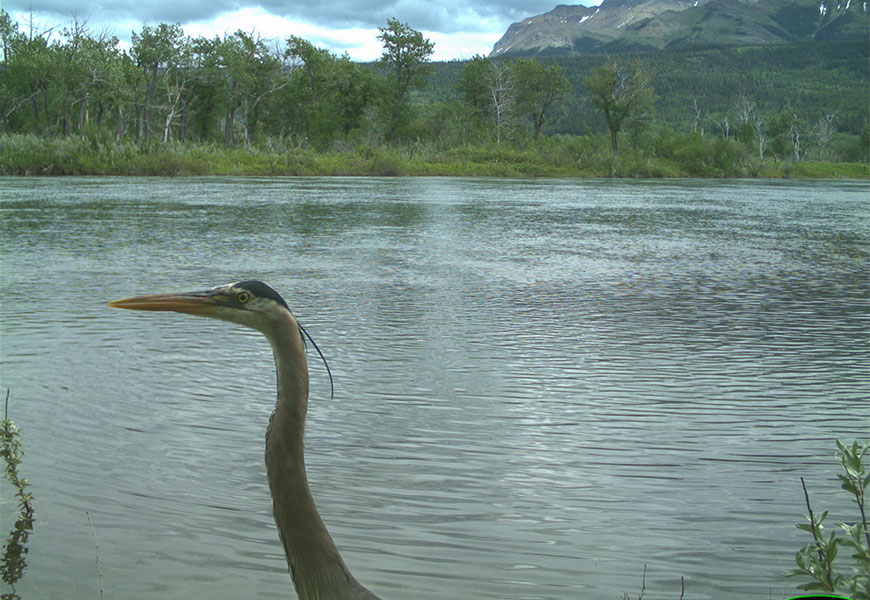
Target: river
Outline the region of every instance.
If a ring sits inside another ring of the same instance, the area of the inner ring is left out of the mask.
[[[105,301],[141,293],[195,290],[242,279],[262,279],[278,290],[325,354],[335,379],[335,395],[315,353],[308,354],[313,386],[305,445],[312,488],[324,519],[357,579],[386,599],[615,599],[644,590],[644,599],[703,598],[771,599],[795,595],[800,580],[783,577],[809,535],[796,529],[805,511],[799,477],[806,479],[816,511],[831,509],[830,522],[854,519],[855,509],[836,481],[835,439],[866,440],[870,429],[870,206],[867,182],[789,181],[678,181],[318,178],[0,178],[2,249],[2,383],[25,450],[21,473],[30,481],[38,515],[24,578],[17,588],[24,598],[99,598],[96,541],[106,599],[287,598],[294,595],[271,515],[262,454],[264,430],[275,399],[271,349],[258,335],[217,321],[108,309]],[[3,534],[12,526],[9,485],[3,485]]]

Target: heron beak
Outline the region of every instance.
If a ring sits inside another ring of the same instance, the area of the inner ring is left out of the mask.
[[[221,305],[210,292],[193,292],[178,294],[152,294],[116,300],[107,303],[109,307],[137,310],[160,311],[170,311],[195,315],[208,316],[214,313]]]

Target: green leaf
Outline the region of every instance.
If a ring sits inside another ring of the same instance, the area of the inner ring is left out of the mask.
[[[838,553],[838,539],[833,539],[833,532],[829,541],[827,555],[827,559],[829,563],[833,563]]]
[[[796,563],[800,569],[794,574],[809,573],[806,568],[806,561],[804,555],[804,550],[803,550],[796,553],[795,560]]]
[[[849,478],[841,474],[838,474],[838,478],[842,481],[841,488],[847,491],[852,494],[856,494],[858,490],[857,489],[852,479]]]
[[[828,590],[828,586],[825,585],[819,582],[810,582],[810,583],[799,585],[798,589],[809,591],[814,590]]]

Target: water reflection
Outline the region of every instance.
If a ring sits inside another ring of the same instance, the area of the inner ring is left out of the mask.
[[[803,509],[798,476],[815,482],[814,499],[841,520],[850,509],[832,476],[833,439],[867,436],[868,208],[864,184],[800,182],[593,182],[414,179],[2,179],[3,386],[12,388],[12,415],[25,435],[27,472],[41,512],[24,591],[35,597],[93,593],[92,542],[83,511],[90,511],[98,528],[106,587],[116,599],[174,596],[288,597],[290,585],[268,507],[261,442],[274,394],[270,350],[260,337],[219,323],[106,310],[104,300],[142,292],[197,288],[251,276],[267,280],[280,290],[327,354],[338,386],[334,401],[323,369],[312,359],[313,392],[307,441],[313,489],[326,520],[360,580],[387,597],[442,598],[608,598],[636,592],[646,563],[648,598],[677,597],[682,575],[693,598],[788,596],[796,583],[780,576],[803,541],[795,527]]]

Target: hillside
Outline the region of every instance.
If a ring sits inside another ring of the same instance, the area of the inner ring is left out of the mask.
[[[712,47],[770,45],[807,41],[868,39],[868,2],[849,0],[604,0],[599,7],[561,5],[544,14],[530,17],[512,25],[494,47],[490,57],[533,55],[571,55],[597,53],[614,54],[628,52]]]
[[[736,100],[744,96],[752,101],[763,116],[772,118],[790,107],[811,125],[825,112],[837,112],[837,131],[858,135],[870,117],[867,97],[870,80],[868,76],[868,45],[866,41],[824,41],[709,49],[691,49],[638,53],[631,56],[632,61],[640,61],[651,74],[656,95],[655,116],[657,121],[679,131],[691,131],[695,120],[694,103],[702,110],[701,127],[716,131],[716,122],[728,116],[734,121]],[[598,110],[591,104],[583,81],[589,72],[605,60],[605,56],[573,54],[540,58],[541,62],[557,64],[573,86],[572,92],[552,111],[544,130],[549,134],[585,134],[601,130],[603,123]],[[429,86],[417,93],[418,101],[425,103],[446,102],[459,99],[454,87],[465,64],[462,62],[436,63],[429,77]]]

